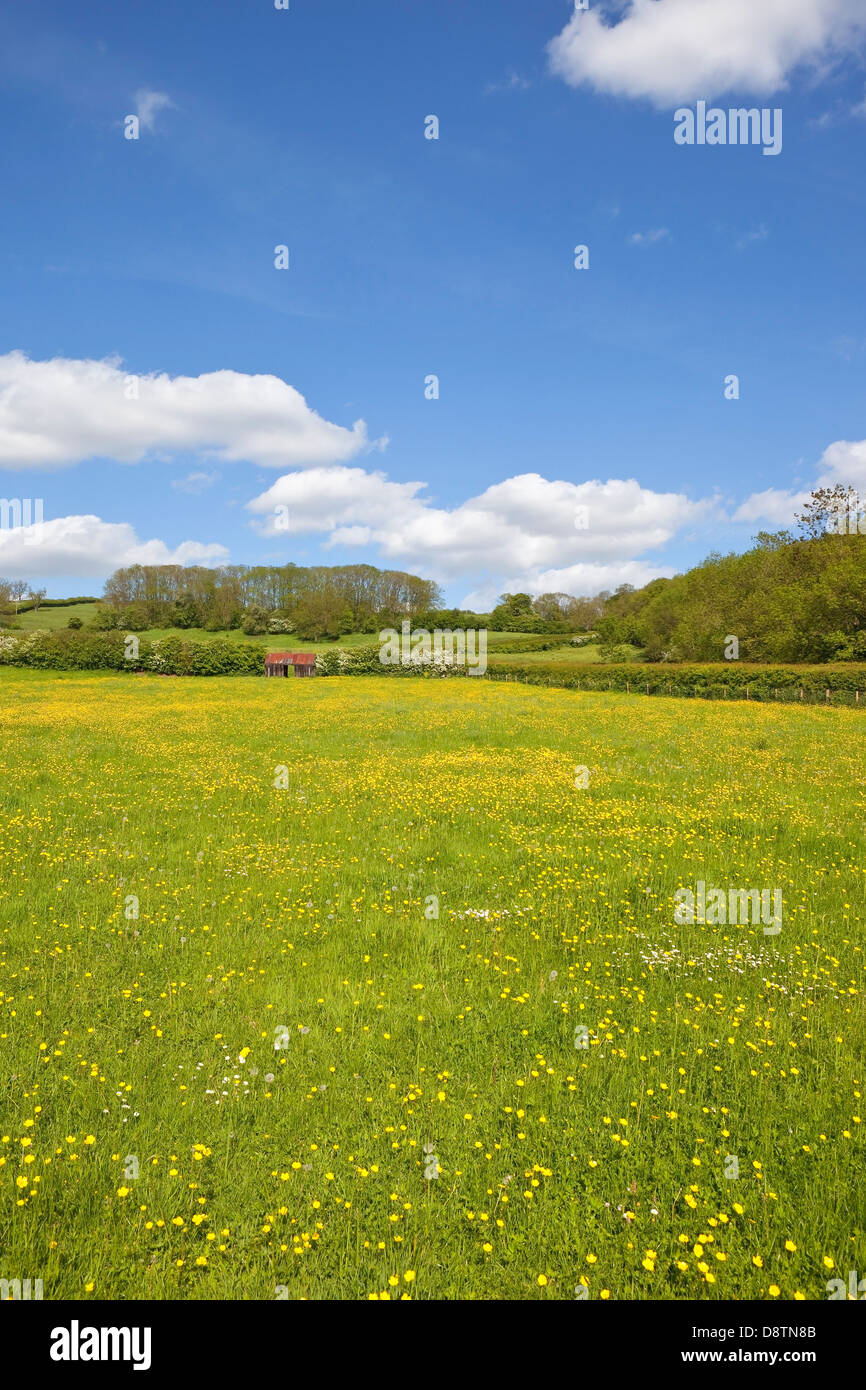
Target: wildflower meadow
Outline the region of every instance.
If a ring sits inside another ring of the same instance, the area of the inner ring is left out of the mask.
[[[0,859],[0,1240],[4,1269],[42,1282],[45,1299],[824,1300],[866,1275],[863,1107],[864,733],[854,709],[670,700],[466,680],[172,678],[2,669]],[[772,918],[719,911],[731,895],[770,895]],[[674,915],[685,894],[703,910]]]

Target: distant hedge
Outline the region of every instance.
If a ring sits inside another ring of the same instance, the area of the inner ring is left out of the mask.
[[[210,675],[263,674],[263,653],[257,646],[216,639],[209,641],[188,641],[174,637],[152,640],[116,631],[66,630],[53,632],[15,633],[0,633],[0,664],[59,670],[83,670],[148,671],[171,675]]]
[[[659,664],[571,665],[559,661],[524,665],[515,662],[489,667],[483,680],[510,681],[590,692],[613,692],[697,698],[840,704],[866,706],[866,664],[851,663],[803,667],[729,663],[697,665]],[[264,649],[219,638],[207,641],[190,641],[174,636],[153,640],[117,631],[63,630],[54,632],[0,633],[0,664],[59,670],[145,671],[170,675],[264,675]],[[378,645],[348,649],[333,649],[317,657],[316,669],[319,676],[370,675],[410,678],[471,678],[467,667],[381,665]]]
[[[613,692],[711,699],[735,699],[764,701],[844,703],[866,705],[866,664],[859,663],[801,666],[726,663],[712,664],[660,664],[632,663],[567,667],[563,663],[541,662],[531,666],[507,663],[488,669],[487,678],[597,692]]]
[[[488,648],[489,654],[516,654],[556,649],[571,644],[571,634],[565,633],[554,637],[546,636],[529,636],[513,638],[508,638],[504,641],[490,640]]]
[[[42,599],[39,604],[39,608],[55,608],[88,603],[99,603],[98,599],[86,596],[63,599]],[[17,605],[17,613],[35,610],[37,606],[33,600],[20,600]],[[16,612],[14,601],[6,605],[7,612]]]
[[[706,664],[668,664],[626,663],[613,665],[540,662],[527,665],[511,662],[488,666],[484,680],[510,681],[590,692],[613,692],[695,698],[866,705],[866,664],[849,663],[798,667],[732,663]],[[442,668],[407,665],[381,666],[376,647],[331,652],[317,661],[317,670],[324,675],[351,674],[374,674],[398,677],[473,677],[465,667]]]

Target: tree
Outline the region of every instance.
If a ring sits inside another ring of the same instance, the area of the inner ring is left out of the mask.
[[[27,596],[33,601],[34,607],[34,611],[38,612],[41,601],[47,596],[47,589],[43,587],[39,589],[30,589]]]
[[[316,641],[326,638],[336,639],[340,634],[341,621],[345,612],[342,597],[334,589],[322,589],[321,591],[309,594],[298,603],[294,614],[298,636],[302,639]]]
[[[524,593],[505,593],[500,596],[498,604],[492,611],[490,617],[493,628],[502,631],[528,631],[537,630],[544,625],[544,620],[533,611],[533,600],[531,595]]]
[[[193,595],[188,590],[174,599],[170,620],[171,626],[183,629],[193,628],[199,626],[199,615]]]
[[[129,605],[123,610],[118,620],[118,626],[129,632],[136,632],[145,631],[149,624],[147,605],[141,601]]]
[[[816,538],[828,533],[857,534],[859,519],[866,509],[863,499],[852,486],[836,483],[832,488],[823,487],[813,490],[802,511],[796,517],[802,534],[810,538]]]
[[[13,580],[10,584],[10,597],[15,603],[17,616],[18,604],[27,592],[28,588],[27,582],[23,580]]]
[[[247,609],[241,623],[242,631],[248,635],[260,635],[268,632],[269,612],[263,607],[253,603]]]

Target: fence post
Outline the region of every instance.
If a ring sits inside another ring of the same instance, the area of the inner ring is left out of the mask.
[[[627,693],[630,693],[630,684],[627,680]]]
[[[827,687],[825,697],[825,703],[829,704],[830,700],[830,689]]]
[[[650,693],[650,688],[649,683],[647,683],[646,690],[647,695],[651,694]]]
[[[804,692],[802,687],[801,687],[799,693],[799,697],[801,702],[804,698]]]

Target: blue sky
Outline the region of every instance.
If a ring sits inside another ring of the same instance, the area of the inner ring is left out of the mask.
[[[437,577],[449,601],[485,604],[505,587],[587,593],[672,572],[787,522],[801,493],[820,479],[866,483],[864,189],[866,16],[860,0],[769,0],[758,18],[747,0],[624,0],[576,14],[567,0],[293,1],[286,12],[263,0],[179,8],[175,3],[47,3],[0,16],[3,313],[0,319],[0,496],[43,499],[45,522],[38,537],[0,529],[0,572],[45,584],[52,595],[98,591],[110,570],[129,561],[374,563]],[[783,152],[766,157],[759,146],[676,146],[673,111],[698,103],[783,110]],[[573,267],[576,244],[590,247],[589,270]],[[139,139],[124,138],[126,116],[140,113]],[[275,270],[275,246],[289,246],[290,269]],[[425,140],[425,117],[437,115],[440,139]],[[739,400],[724,398],[727,375],[739,376]],[[428,375],[439,376],[439,399],[424,397]],[[288,530],[274,523],[277,506],[288,508]]]

